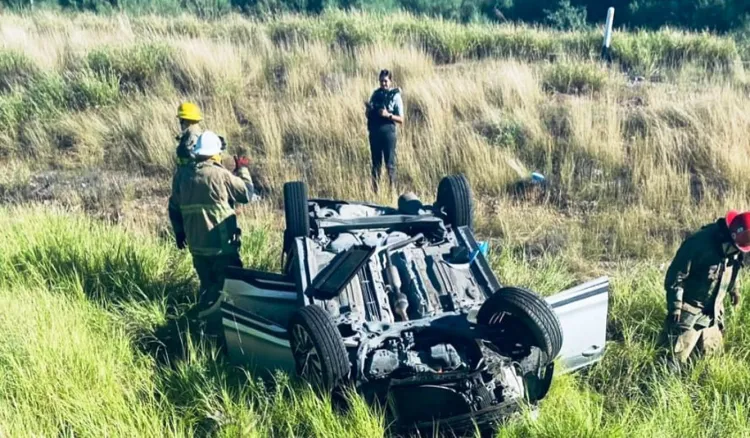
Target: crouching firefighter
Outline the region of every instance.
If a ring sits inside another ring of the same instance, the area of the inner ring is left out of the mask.
[[[254,193],[254,186],[248,169],[249,159],[245,157],[236,157],[234,174],[221,165],[222,139],[212,131],[206,131],[199,136],[194,149],[194,162],[175,174],[168,206],[170,219],[178,248],[189,248],[200,283],[197,307],[190,312],[191,316],[214,324],[218,323],[219,336],[221,336],[220,314],[218,310],[220,293],[223,287],[225,268],[229,266],[243,266],[239,255],[240,243],[240,231],[234,209],[237,203],[249,203]]]
[[[661,341],[670,349],[670,365],[687,362],[693,352],[697,350],[702,354],[709,354],[721,350],[723,343],[724,321],[724,300],[727,294],[731,297],[732,306],[737,306],[740,300],[737,276],[743,264],[744,254],[750,251],[750,212],[739,214],[735,211],[729,211],[725,217],[703,227],[682,243],[666,273],[665,285],[668,312]]]

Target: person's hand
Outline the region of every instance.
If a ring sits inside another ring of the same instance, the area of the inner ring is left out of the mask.
[[[670,316],[670,322],[674,324],[678,324],[680,321],[681,314],[681,310],[675,310]]]
[[[391,116],[391,112],[390,114],[386,109],[381,109],[381,111],[380,113],[382,117],[387,118]]]
[[[239,156],[234,156],[235,165],[235,169],[238,169],[244,167],[249,167],[250,161],[251,160],[247,157],[242,156],[238,157]]]
[[[185,248],[186,246],[186,236],[185,232],[177,232],[175,236],[177,248],[181,250]]]

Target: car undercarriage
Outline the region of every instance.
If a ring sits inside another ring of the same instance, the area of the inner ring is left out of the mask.
[[[601,278],[546,298],[525,288],[501,285],[490,267],[485,247],[476,241],[472,230],[472,201],[467,179],[459,175],[442,179],[435,204],[427,205],[411,193],[400,196],[397,208],[328,199],[308,199],[304,183],[285,184],[284,272],[270,273],[230,267],[224,289],[221,316],[230,357],[256,370],[283,369],[298,375],[319,390],[330,391],[352,385],[369,401],[385,406],[395,430],[431,430],[437,424],[458,431],[475,428],[491,430],[526,402],[536,403],[545,396],[556,368],[555,358],[571,371],[598,361],[603,353],[606,330],[608,279]]]

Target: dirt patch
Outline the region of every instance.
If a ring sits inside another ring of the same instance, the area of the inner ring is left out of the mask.
[[[120,223],[123,218],[125,205],[142,202],[147,203],[152,199],[168,197],[170,181],[140,176],[131,173],[106,171],[94,169],[86,171],[45,171],[32,176],[27,184],[16,184],[0,185],[0,204],[7,205],[37,203],[44,205],[59,205],[67,208],[79,210],[115,223]]]

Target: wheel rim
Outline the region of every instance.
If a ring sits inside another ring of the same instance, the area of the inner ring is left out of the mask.
[[[309,382],[314,385],[319,385],[322,381],[322,366],[320,357],[314,345],[311,337],[307,331],[301,325],[295,325],[292,332],[294,343],[293,354],[295,358],[296,366],[298,375]]]

